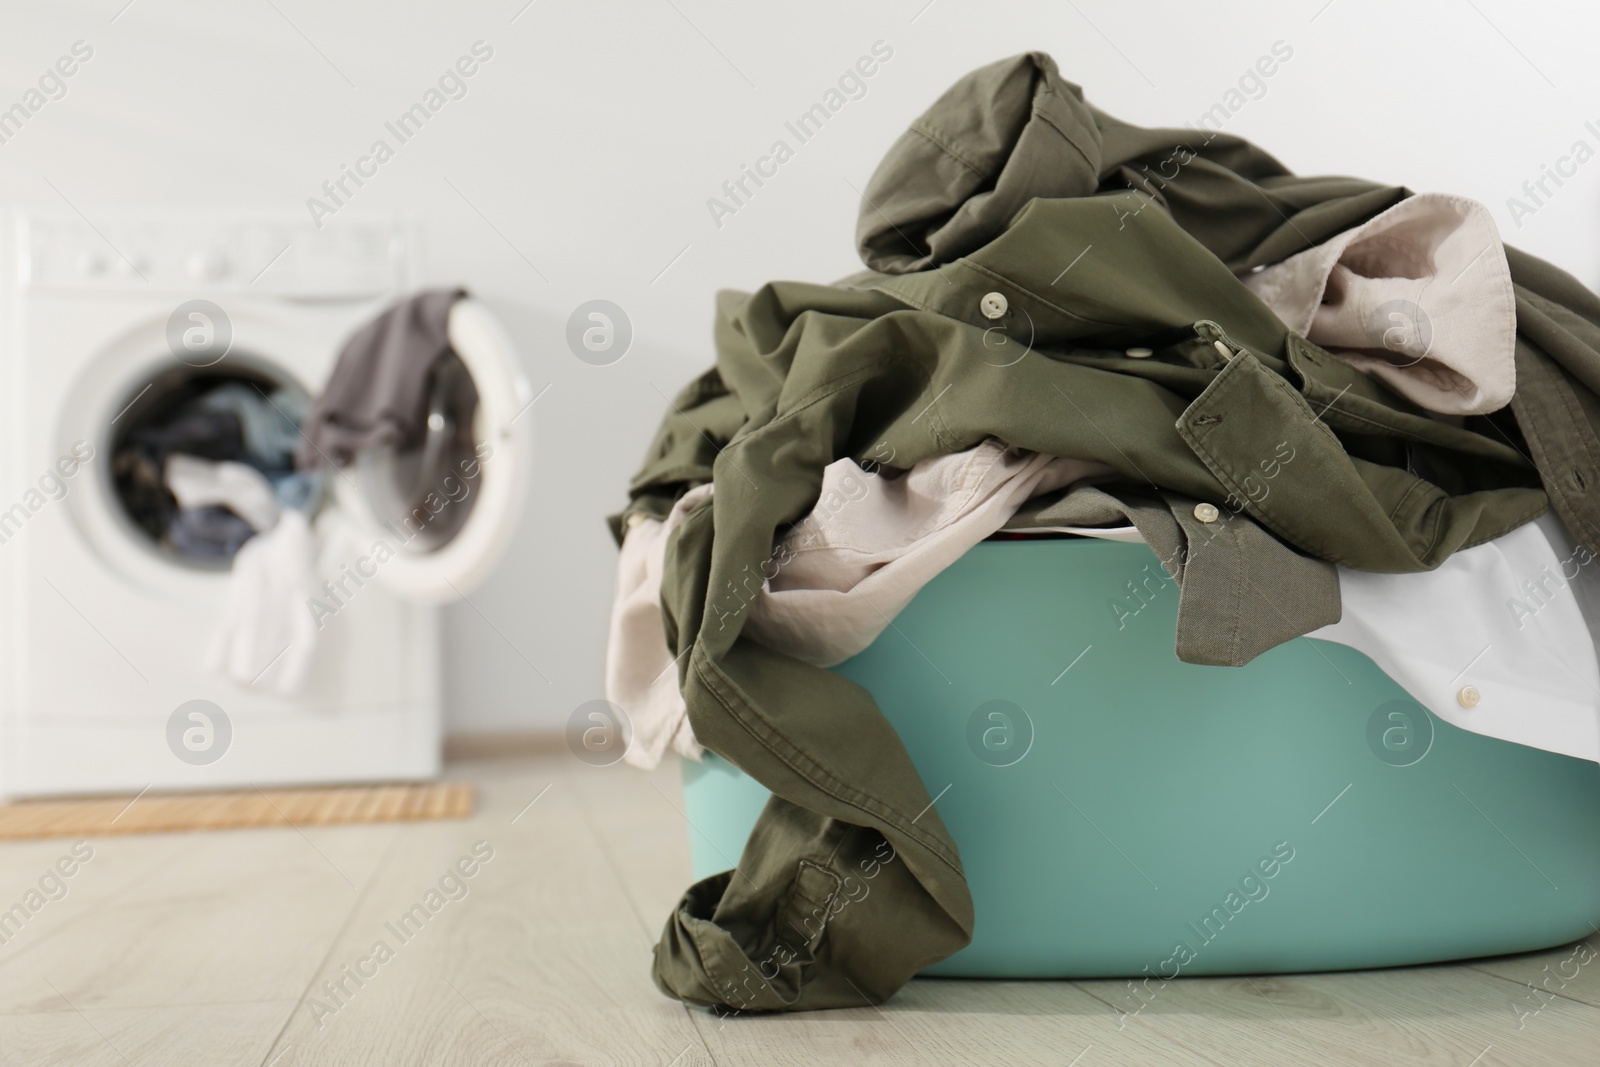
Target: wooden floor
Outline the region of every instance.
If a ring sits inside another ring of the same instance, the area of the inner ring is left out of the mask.
[[[886,1006],[797,1016],[721,1019],[662,998],[649,980],[650,947],[690,871],[675,765],[648,775],[622,767],[595,769],[566,756],[525,754],[455,761],[448,777],[479,783],[480,811],[468,821],[93,838],[87,861],[62,840],[0,844],[0,910],[42,888],[36,911],[0,948],[0,1065],[21,1065],[472,1065],[623,1064],[656,1065],[983,1064],[1100,1065],[1547,1065],[1600,1063],[1600,958],[1588,963],[1553,997],[1528,990],[1572,950],[1441,967],[1300,977],[1179,979],[1137,1015],[1122,1019],[1112,1005],[1127,1000],[1121,983],[915,981]],[[427,921],[402,919],[419,903]]]

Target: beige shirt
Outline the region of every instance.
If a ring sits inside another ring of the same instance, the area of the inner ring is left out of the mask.
[[[1245,276],[1242,281],[1293,330],[1359,369],[1374,376],[1426,410],[1447,415],[1487,414],[1508,405],[1514,392],[1515,300],[1505,252],[1492,217],[1483,205],[1463,197],[1430,193],[1414,196],[1320,245]]]

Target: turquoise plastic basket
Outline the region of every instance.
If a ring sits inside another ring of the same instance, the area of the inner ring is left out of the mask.
[[[1600,765],[1466,732],[1433,718],[1367,657],[1340,644],[1295,639],[1239,669],[1181,664],[1173,653],[1178,594],[1147,547],[1088,539],[983,543],[928,585],[877,643],[836,670],[869,689],[902,738],[961,853],[977,911],[973,943],[927,973],[971,977],[1074,977],[1293,972],[1402,965],[1542,949],[1589,935],[1600,916]],[[683,764],[696,878],[735,864],[768,793],[727,761]]]

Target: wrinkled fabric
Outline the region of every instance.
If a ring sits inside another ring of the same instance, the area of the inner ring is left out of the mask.
[[[111,460],[116,493],[135,523],[157,542],[171,543],[170,530],[177,518],[178,504],[164,482],[164,468],[167,456],[176,451],[212,460],[236,460],[244,454],[242,430],[237,416],[230,412],[206,412],[189,407],[176,412],[160,422],[141,422],[130,429]],[[187,528],[179,539],[196,530],[204,520],[185,519]]]
[[[752,607],[747,633],[762,644],[819,666],[834,666],[868,648],[927,583],[980,541],[1001,530],[1053,531],[1150,544],[1165,570],[1150,572],[1140,596],[1152,593],[1170,578],[1191,594],[1181,605],[1175,649],[1185,662],[1239,666],[1275,645],[1340,619],[1339,587],[1333,566],[1295,553],[1234,511],[1207,525],[1191,517],[1197,502],[1172,495],[1157,499],[1122,489],[1120,499],[1081,482],[1111,472],[1101,465],[1022,453],[991,440],[965,452],[927,459],[908,472],[866,471],[847,458],[826,467],[817,507],[783,538],[773,553]],[[661,570],[667,541],[687,513],[711,495],[708,483],[681,497],[665,522],[639,515],[622,540],[607,650],[605,697],[625,711],[633,733],[624,760],[643,769],[657,766],[668,747],[691,760],[702,756],[674,678],[661,615]]]
[[[1343,177],[1297,177],[1267,152],[1237,136],[1194,128],[1142,128],[1119,120],[1085,102],[1081,87],[1063,78],[1050,55],[1032,51],[989,64],[960,79],[912,125],[945,131],[934,139],[909,132],[893,145],[865,188],[857,224],[857,249],[869,270],[894,274],[922,271],[950,263],[998,237],[1033,198],[1076,197],[1133,190],[1142,193],[1236,272],[1276,263],[1363,222],[1410,195],[1407,189]],[[1004,210],[972,210],[966,202],[992,203],[983,192],[1000,184],[1005,177]],[[1068,249],[1069,261],[1084,245]]]
[[[1427,410],[1449,415],[1486,414],[1507,406],[1515,390],[1516,301],[1505,254],[1493,219],[1482,204],[1460,197],[1431,193],[1416,195],[1324,243],[1244,277],[1244,282],[1293,330],[1358,368],[1381,378],[1395,390]]]
[[[330,465],[338,467],[348,466],[357,451],[375,448],[413,449],[422,443],[428,411],[427,379],[435,363],[449,351],[448,324],[450,309],[467,294],[463,289],[423,291],[401,301],[358,330],[345,344],[323,390],[301,427],[303,434],[296,457],[296,467],[307,470]]]
[[[1403,187],[1338,176],[1296,177],[1271,155],[1237,136],[1191,128],[1147,129],[1123,122],[1083,102],[1081,89],[1062,78],[1051,57],[1034,51],[1000,61],[962,78],[929,112],[993,114],[1005,109],[1011,120],[974,126],[970,119],[939,119],[945,128],[980,129],[987,135],[951,148],[964,159],[986,154],[991,164],[979,186],[1001,171],[1028,175],[1030,167],[1009,157],[1020,150],[1047,155],[1068,151],[1066,145],[1040,149],[1052,136],[1075,147],[1085,142],[1077,134],[1053,134],[1056,123],[1036,117],[1007,86],[1027,85],[1029,94],[1083,109],[1099,132],[1098,195],[1136,190],[1238,275],[1272,266],[1369,221],[1412,195]],[[1600,298],[1563,270],[1507,245],[1505,251],[1516,304],[1515,393],[1509,411],[1467,418],[1466,427],[1526,454],[1540,471],[1542,486],[1564,526],[1592,551],[1600,552],[1600,494],[1590,492],[1600,478]],[[892,179],[908,158],[897,144],[867,187],[859,215],[858,234],[899,231],[891,241],[857,240],[864,263],[878,271],[894,274],[956,265],[950,249],[980,247],[1016,220],[959,213],[960,185],[951,185],[942,222],[929,221],[926,190],[913,185],[902,192]],[[1063,259],[1070,262],[1093,241],[1079,240],[1063,245]],[[1034,197],[1060,196],[1048,180],[1034,185]],[[1429,461],[1425,449],[1417,448],[1411,462],[1421,471]],[[1128,219],[1147,210],[1117,208]],[[1093,267],[1089,251],[1080,266]]]
[[[629,764],[647,769],[657,765],[668,747],[688,758],[699,759],[703,753],[687,721],[687,709],[677,685],[672,653],[668,649],[661,608],[660,592],[667,542],[686,514],[710,496],[714,486],[706,484],[689,491],[674,506],[665,521],[639,515],[622,542],[608,640],[605,673],[606,699],[624,710],[632,732],[623,757]]]
[[[258,531],[269,529],[279,520],[279,502],[273,486],[259,470],[247,464],[230,461],[211,461],[181,453],[174,453],[167,457],[164,473],[165,484],[183,509],[191,509],[212,506],[225,507]]]
[[[1600,763],[1600,665],[1595,640],[1600,633],[1600,571],[1594,554],[1575,544],[1554,515],[1547,515],[1492,542],[1459,552],[1434,571],[1400,576],[1343,571],[1340,577],[1346,611],[1339,621],[1308,636],[1357,648],[1438,718],[1466,731]],[[1467,684],[1478,690],[1478,703],[1464,708],[1458,696]]]
[[[176,509],[163,535],[162,542],[182,554],[211,559],[225,560],[235,555],[256,533],[254,527],[227,508],[219,506],[207,506],[189,509]]]
[[[239,420],[245,457],[254,465],[266,471],[290,468],[296,450],[302,443],[299,427],[307,415],[307,405],[300,395],[282,387],[267,394],[257,386],[240,382],[228,382],[205,393],[195,404],[199,410],[214,412],[232,412]]]
[[[998,235],[1028,202],[1037,197],[1079,197],[1093,194],[1099,183],[1101,134],[1079,88],[1056,77],[1041,78],[1030,64],[1011,62],[982,67],[951,88],[899,138],[873,176],[863,196],[863,205],[882,204],[884,208],[861,211],[856,236],[863,260],[871,269],[891,273],[915,271],[970,253]],[[983,100],[982,106],[970,106],[973,97]]]
[[[317,647],[317,624],[307,606],[315,594],[313,575],[315,545],[308,518],[302,511],[288,510],[270,530],[249,539],[234,556],[224,609],[207,654],[206,669],[226,676],[242,685],[261,686],[287,696],[303,688]]]
[[[1285,328],[1226,268],[1137,193],[1070,200],[1034,200],[1007,232],[977,253],[934,272],[852,278],[852,283],[930,314],[902,344],[942,353],[918,426],[900,438],[916,459],[968,445],[940,431],[945,420],[1033,451],[1100,460],[1130,479],[1213,503],[1232,496],[1265,528],[1305,553],[1358,569],[1398,572],[1432,568],[1458,548],[1490,539],[1541,514],[1546,502],[1524,453],[1503,435],[1437,421],[1371,378]],[[1110,249],[1089,271],[1055,269],[1051,248],[1078,248],[1085,242]],[[1281,449],[1298,456],[1293,476],[1267,485],[1262,470]],[[982,301],[990,291],[1009,299],[1004,319],[989,319]],[[1026,343],[1003,346],[993,342],[997,330]],[[946,337],[946,328],[972,332]]]
[[[745,631],[753,640],[824,668],[837,665],[867,648],[929,581],[975,545],[998,530],[1027,499],[1088,477],[1115,473],[1104,464],[1026,453],[990,439],[964,452],[930,458],[894,478],[881,469],[869,474],[848,457],[825,467],[817,506],[780,541],[762,575]]]
[[[141,423],[128,431],[125,445],[163,462],[168,453],[181,452],[212,460],[236,460],[244,457],[245,449],[241,422],[235,413],[224,411],[209,411],[188,405],[163,421]]]
[[[1318,628],[1302,620],[1292,628],[1312,638],[1344,644],[1366,655],[1439,719],[1466,731],[1600,763],[1600,624],[1600,573],[1593,554],[1574,543],[1555,517],[1548,514],[1489,543],[1457,552],[1433,571],[1394,576],[1339,569],[1337,617]],[[1179,561],[1185,562],[1188,583],[1211,581],[1204,571],[1213,565],[1229,568],[1221,578],[1242,596],[1242,617],[1287,618],[1286,611],[1331,604],[1314,593],[1299,600],[1286,597],[1287,584],[1269,573],[1251,541],[1242,558],[1255,567],[1245,584],[1236,579],[1237,559],[1223,558],[1231,544],[1207,533],[1191,543],[1178,519],[1192,503],[1177,498],[1161,504],[1114,498],[1089,485],[1029,500],[1005,525],[1006,532],[1057,532],[1150,545],[1167,573],[1152,566],[1128,586],[1128,598],[1108,605],[1121,625],[1139,602],[1160,596]],[[1204,662],[1204,644],[1228,648],[1228,629],[1190,615],[1178,620],[1177,644],[1189,662]],[[659,625],[650,646],[640,633],[610,651],[670,663]],[[674,748],[693,759],[701,755],[679,701],[672,718]],[[1467,682],[1480,691],[1480,704],[1463,709],[1457,695]],[[1136,512],[1149,537],[1125,522]],[[1219,521],[1250,523],[1238,514],[1227,514]],[[635,766],[654,766],[657,761],[633,758]],[[1269,553],[1289,551],[1274,541]]]

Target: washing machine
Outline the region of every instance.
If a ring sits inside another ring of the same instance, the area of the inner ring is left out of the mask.
[[[172,212],[89,219],[77,213],[15,212],[4,216],[0,287],[0,434],[5,442],[0,478],[0,795],[11,797],[422,779],[438,772],[442,731],[438,604],[471,594],[508,547],[520,513],[530,461],[533,396],[506,333],[482,304],[469,298],[456,303],[448,320],[458,401],[465,382],[467,407],[435,392],[425,445],[399,454],[370,453],[328,478],[312,521],[318,539],[319,629],[308,682],[292,695],[210,673],[203,664],[228,594],[229,562],[175,550],[140,524],[111,468],[132,427],[171,408],[176,399],[233,380],[282,397],[314,398],[327,379],[345,339],[410,288],[415,240],[403,219],[340,220],[319,230],[305,219],[267,214]],[[471,476],[454,481],[448,518],[420,536],[405,523],[421,477],[434,477],[464,449]]]

